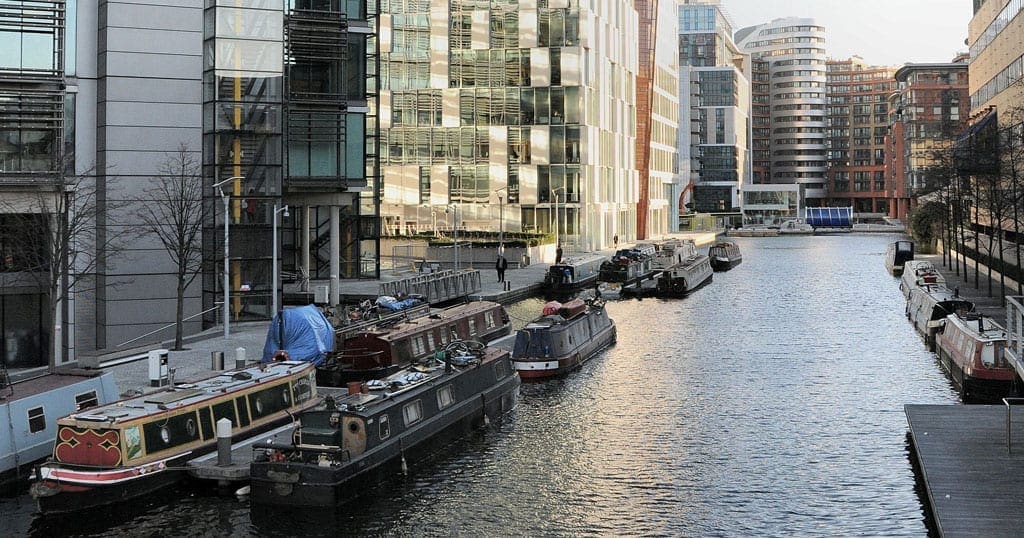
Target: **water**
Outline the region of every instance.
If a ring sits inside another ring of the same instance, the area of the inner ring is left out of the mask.
[[[182,487],[123,513],[53,521],[37,519],[28,496],[0,500],[0,535],[74,534],[124,536],[465,535],[870,536],[923,536],[929,534],[909,458],[904,403],[957,403],[956,393],[903,315],[903,301],[895,279],[887,274],[882,260],[890,235],[840,235],[738,239],[745,261],[684,300],[612,300],[607,308],[618,326],[619,342],[565,379],[522,385],[519,408],[501,423],[475,435],[333,514],[249,512],[248,503]],[[512,306],[511,315],[521,324],[537,314],[543,301],[534,298]]]

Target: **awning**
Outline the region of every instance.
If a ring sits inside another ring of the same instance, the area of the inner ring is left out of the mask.
[[[810,226],[815,227],[844,228],[852,228],[852,220],[853,207],[810,207],[806,209],[806,221]]]

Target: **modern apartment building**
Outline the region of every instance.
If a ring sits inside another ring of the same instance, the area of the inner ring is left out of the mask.
[[[638,0],[635,4],[638,12],[639,28],[639,55],[637,84],[637,125],[636,158],[638,170],[639,196],[637,211],[637,239],[658,238],[669,232],[678,231],[679,200],[682,187],[678,182],[679,176],[675,173],[677,134],[679,126],[679,95],[678,91],[679,65],[676,46],[676,1]]]
[[[752,131],[753,171],[755,183],[796,184],[801,186],[802,198],[811,206],[824,204],[827,193],[826,124],[826,70],[825,29],[811,18],[780,18],[767,23],[741,29],[734,36],[741,50],[752,56]]]
[[[1018,123],[1023,120],[1019,117],[1012,120],[1007,115],[1014,107],[1021,107],[1024,102],[1024,84],[1020,84],[1024,71],[1024,41],[1020,40],[1024,32],[1024,17],[1018,16],[1024,8],[1024,0],[974,0],[974,15],[968,26],[970,97],[970,109],[973,115],[990,107],[999,115],[999,125],[1008,125],[1010,121]]]
[[[163,341],[174,334],[176,266],[157,238],[141,233],[140,210],[161,201],[153,187],[169,179],[168,163],[181,156],[188,174],[203,184],[202,274],[185,290],[186,335],[221,322],[222,298],[227,294],[230,321],[270,318],[273,263],[306,282],[377,274],[376,262],[360,265],[360,259],[376,257],[374,157],[374,97],[376,75],[371,13],[366,2],[327,0],[240,2],[220,0],[160,2],[81,0],[30,2],[0,0],[0,198],[4,238],[19,233],[9,225],[20,211],[11,202],[45,190],[64,177],[78,176],[96,195],[90,238],[73,242],[83,258],[95,260],[51,320],[43,308],[48,292],[19,278],[32,269],[18,266],[20,253],[8,251],[13,262],[0,292],[3,360],[35,366],[69,363],[100,350]],[[274,259],[272,229],[276,220],[281,231],[281,249]],[[46,351],[53,336],[64,341],[53,358]],[[103,238],[124,236],[115,250]],[[44,207],[38,218],[44,223],[54,212]]]
[[[870,66],[861,58],[856,56],[847,60],[827,60],[827,117],[828,127],[826,143],[828,162],[828,206],[853,207],[859,218],[888,216],[890,203],[886,191],[885,160],[885,138],[889,123],[889,98],[895,86],[894,74],[897,68],[886,66]]]
[[[948,63],[930,63],[906,64],[897,70],[894,76],[897,86],[896,90],[889,98],[889,127],[885,149],[886,198],[890,199],[888,216],[903,220],[914,206],[916,197],[928,188],[926,182],[929,168],[940,163],[940,152],[949,149],[964,126],[969,112],[968,83],[968,65],[961,60]]]
[[[392,0],[382,5],[381,34],[382,67],[381,124],[386,141],[382,154],[383,183],[382,218],[387,233],[406,233],[433,227],[435,219],[461,229],[555,232],[568,248],[595,249],[611,245],[616,234],[622,242],[636,238],[641,191],[636,157],[638,53],[639,31],[639,15],[632,3],[558,0]],[[651,208],[660,194],[650,192],[647,184]]]
[[[733,26],[725,10],[718,0],[685,0],[679,7],[680,118],[679,149],[680,173],[686,192],[683,203],[702,213],[736,213],[740,205],[740,189],[751,182],[750,124],[751,94],[749,78],[750,58],[739,50],[732,38]]]

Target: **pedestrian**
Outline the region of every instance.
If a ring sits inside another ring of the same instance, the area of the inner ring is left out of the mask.
[[[617,234],[613,236],[613,243],[615,248],[617,249],[619,238]]]
[[[495,267],[497,272],[498,282],[505,282],[505,273],[508,264],[507,260],[504,256],[499,254],[496,261]]]
[[[559,242],[556,249],[556,253],[555,264],[557,264],[561,263],[562,258],[563,254],[563,250],[561,245]]]

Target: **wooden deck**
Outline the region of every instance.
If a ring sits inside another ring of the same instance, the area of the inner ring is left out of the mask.
[[[1014,442],[1012,454],[1008,453],[1006,433],[1006,407],[1002,405],[909,405],[905,406],[920,481],[924,484],[936,528],[941,536],[955,537],[970,536],[1000,537],[1021,536],[1024,531],[1024,408],[1016,407],[1011,430]]]

